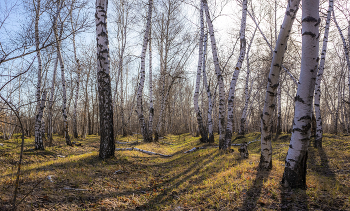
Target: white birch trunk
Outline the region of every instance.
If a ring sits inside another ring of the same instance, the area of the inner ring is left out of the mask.
[[[42,72],[42,64],[40,47],[39,30],[39,22],[41,6],[41,1],[37,0],[37,4],[35,8],[36,15],[35,20],[35,42],[37,54],[38,64],[38,75],[36,91],[36,98],[37,104],[36,108],[37,116],[35,123],[35,149],[42,149],[43,151],[44,147],[42,137],[40,131],[39,132],[41,125],[42,114],[40,114],[40,108],[43,102],[42,102],[40,98],[41,92]]]
[[[150,100],[149,104],[149,123],[148,127],[149,137],[152,141],[153,139],[153,120],[154,114],[153,95],[153,83],[152,76],[153,78],[152,71],[152,32],[152,23],[150,24],[149,35],[149,96]]]
[[[42,95],[42,97],[40,105],[38,109],[38,113],[36,116],[36,122],[40,123],[38,124],[36,124],[35,127],[35,150],[44,150],[43,140],[42,133],[42,124],[43,112],[45,107],[46,99],[47,92],[45,90]]]
[[[284,19],[279,34],[276,44],[275,50],[273,52],[273,57],[268,78],[267,90],[266,93],[264,107],[261,119],[261,154],[259,166],[260,169],[272,169],[272,150],[270,129],[271,127],[271,119],[274,112],[275,106],[275,98],[279,84],[280,72],[282,65],[284,54],[286,50],[290,32],[297,12],[299,8],[300,0],[289,0]]]
[[[107,26],[107,16],[108,0],[96,0],[96,11],[95,16],[97,44],[97,73],[98,87],[100,127],[99,129],[100,139],[100,146],[99,157],[103,159],[114,157],[115,148],[113,120],[113,106],[111,88],[110,67],[109,46]]]
[[[234,115],[233,113],[234,109],[233,103],[235,95],[235,89],[239,74],[244,60],[246,48],[246,44],[245,33],[246,26],[247,4],[247,0],[243,0],[242,3],[242,15],[240,33],[240,54],[238,60],[236,64],[235,69],[230,85],[229,93],[228,98],[228,107],[226,132],[225,136],[225,140],[220,143],[219,142],[220,149],[226,149],[230,148],[231,144],[232,134]]]
[[[320,87],[324,69],[326,54],[328,41],[329,27],[330,27],[331,13],[333,9],[333,0],[329,0],[329,10],[328,8],[326,23],[324,35],[323,44],[320,63],[318,68],[318,72],[316,80],[315,89],[315,94],[314,105],[316,117],[316,135],[314,145],[317,148],[322,148],[322,137],[323,135],[322,120],[320,108],[320,103],[321,89]]]
[[[194,104],[194,108],[196,113],[198,127],[201,137],[201,142],[207,143],[205,142],[209,141],[207,139],[207,135],[204,128],[202,115],[198,103],[199,95],[199,91],[201,78],[201,74],[203,62],[203,45],[204,29],[203,10],[203,2],[201,2],[200,13],[200,27],[199,46],[199,53],[198,60],[197,73],[195,90],[193,100]]]
[[[240,127],[239,132],[240,135],[244,135],[245,133],[245,122],[246,122],[248,106],[251,92],[248,92],[249,84],[250,73],[250,69],[249,54],[251,46],[253,42],[257,27],[256,27],[247,50],[247,59],[246,57],[247,65],[247,74],[245,84],[245,93],[244,91],[245,97],[245,103],[242,114]],[[252,83],[253,85],[253,82]]]
[[[224,131],[225,113],[225,91],[223,78],[221,70],[217,53],[216,39],[215,38],[213,26],[210,16],[207,0],[202,0],[203,4],[203,7],[206,15],[206,19],[208,26],[211,43],[213,58],[215,67],[215,71],[217,78],[217,79],[219,86],[219,119],[218,123],[219,129],[219,133],[220,137],[219,138],[219,142],[222,143],[225,141]]]
[[[56,78],[58,62],[58,57],[56,57],[53,74],[52,85],[50,91],[49,103],[48,110],[48,145],[51,146],[52,146],[53,138],[53,109],[54,97]]]
[[[209,135],[208,142],[210,143],[214,143],[213,123],[212,112],[213,109],[212,96],[210,91],[210,87],[208,86],[206,70],[206,61],[207,43],[207,34],[205,34],[204,39],[203,61],[202,67],[203,69],[203,83],[207,93],[208,101],[208,131]]]
[[[54,32],[56,40],[56,45],[57,55],[60,65],[61,72],[62,88],[62,111],[64,126],[63,131],[64,129],[64,135],[66,142],[67,145],[72,146],[72,145],[68,132],[68,127],[67,112],[67,108],[66,103],[67,105],[66,92],[65,75],[65,71],[64,64],[61,52],[61,45],[60,47],[61,42],[58,33],[57,20],[60,15],[61,5],[60,0],[57,4],[57,13],[56,20],[54,23]],[[63,23],[61,24],[62,26],[60,27],[63,27]]]
[[[285,187],[298,188],[306,188],[306,181],[308,149],[311,131],[312,106],[316,75],[317,75],[319,38],[319,25],[320,21],[319,12],[319,0],[302,0],[302,50],[301,67],[298,90],[295,99],[295,111],[293,123],[293,127],[291,139],[286,159],[284,173],[282,183]]]
[[[79,59],[77,57],[75,41],[75,33],[76,27],[73,27],[73,19],[71,15],[71,21],[73,33],[72,36],[74,56],[76,63],[77,72],[76,87],[75,99],[74,103],[73,118],[73,134],[74,138],[78,138],[78,132],[77,115],[77,106],[79,94],[81,70],[81,67]]]
[[[148,5],[149,6],[148,11],[147,21],[146,28],[144,36],[143,45],[141,56],[141,64],[140,77],[140,81],[138,86],[137,99],[137,111],[142,134],[145,142],[146,141],[148,142],[152,140],[149,140],[148,129],[146,125],[143,113],[142,96],[145,78],[145,62],[146,52],[148,44],[148,40],[152,14],[152,8],[153,0],[149,0]]]

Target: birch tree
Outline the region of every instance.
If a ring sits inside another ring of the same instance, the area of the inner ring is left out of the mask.
[[[323,74],[324,70],[325,60],[327,51],[328,37],[330,24],[332,9],[333,11],[333,0],[329,0],[329,6],[327,14],[326,24],[325,29],[323,43],[320,62],[317,75],[315,87],[315,94],[314,105],[316,116],[316,135],[314,145],[317,148],[322,148],[322,138],[323,134],[322,121],[320,106],[321,87],[320,87]]]
[[[271,120],[275,107],[275,98],[278,86],[279,86],[280,71],[282,66],[283,58],[287,47],[287,43],[292,26],[299,8],[300,0],[289,0],[285,15],[278,37],[276,44],[275,50],[273,52],[273,56],[271,64],[270,71],[268,77],[267,89],[266,93],[264,106],[261,121],[261,154],[259,166],[260,169],[272,169],[272,148],[271,141],[272,137],[270,133],[271,124]]]
[[[99,157],[103,159],[109,158],[114,156],[115,148],[113,125],[113,108],[111,88],[110,68],[109,47],[107,25],[107,14],[108,0],[96,0],[96,11],[95,15],[97,48],[97,69],[98,91],[99,104],[100,122],[100,146]]]
[[[244,135],[245,133],[245,126],[247,115],[248,105],[250,97],[250,92],[248,92],[249,87],[250,69],[249,54],[251,46],[253,42],[257,27],[256,27],[254,31],[253,35],[250,41],[247,51],[247,60],[246,58],[247,64],[247,74],[245,84],[244,94],[245,96],[245,104],[243,110],[241,119],[241,123],[239,131],[239,134]],[[251,82],[251,87],[253,84],[253,82]]]
[[[201,142],[207,143],[205,142],[209,141],[207,139],[207,135],[205,127],[204,129],[202,114],[198,104],[199,92],[201,77],[202,68],[203,64],[203,46],[204,28],[203,9],[203,2],[201,2],[200,11],[200,32],[198,48],[199,48],[198,64],[197,69],[196,83],[194,95],[193,99],[194,103],[194,107],[196,114],[197,119],[198,127],[201,137]]]
[[[152,20],[151,20],[149,32],[149,99],[149,123],[148,127],[149,137],[152,141],[153,138],[153,120],[154,114],[153,95],[153,84],[152,65]]]
[[[56,40],[56,45],[57,55],[60,65],[61,73],[62,93],[62,106],[63,126],[64,135],[66,142],[67,145],[72,146],[72,145],[68,131],[67,107],[66,86],[65,73],[65,69],[64,62],[62,57],[61,48],[61,40],[59,39],[58,26],[57,21],[58,20],[54,21],[54,26],[53,28]],[[60,16],[60,12],[62,7],[61,2],[60,0],[57,3],[57,13],[56,18],[58,19]],[[63,29],[63,25],[64,21],[61,21],[61,30]]]
[[[48,142],[49,146],[51,146],[53,142],[53,111],[54,97],[56,78],[58,62],[58,57],[56,57],[55,61],[53,74],[52,83],[50,90],[50,95],[48,105]]]
[[[36,0],[36,6],[34,1],[35,17],[35,44],[37,53],[38,65],[37,82],[36,91],[36,95],[37,107],[36,105],[37,114],[35,124],[35,149],[42,150],[44,149],[43,140],[42,141],[41,130],[41,123],[43,114],[42,113],[45,106],[41,107],[43,103],[40,98],[42,90],[41,91],[42,79],[42,63],[40,47],[39,26],[39,20],[41,13],[41,0]]]
[[[221,141],[219,144],[220,149],[229,149],[231,144],[233,124],[234,117],[233,112],[233,103],[235,95],[235,90],[238,79],[239,74],[245,57],[246,49],[246,44],[245,31],[246,27],[247,5],[247,0],[243,0],[242,3],[242,15],[240,31],[240,52],[238,60],[236,64],[235,69],[230,85],[229,93],[228,98],[228,104],[227,108],[228,112],[227,117],[227,124],[226,128],[225,141]]]
[[[203,4],[203,6],[206,16],[206,21],[208,25],[208,28],[211,41],[211,45],[215,70],[219,87],[219,113],[218,117],[219,121],[218,120],[219,132],[219,142],[222,143],[222,144],[219,145],[220,149],[223,149],[223,145],[225,141],[224,130],[225,114],[225,91],[222,73],[219,63],[219,61],[217,51],[216,41],[214,33],[213,24],[211,19],[207,2],[207,0],[202,0]]]
[[[145,62],[146,54],[148,43],[150,26],[151,22],[152,12],[152,8],[153,0],[149,0],[148,5],[148,13],[146,27],[145,33],[144,35],[143,44],[141,56],[141,68],[140,81],[138,86],[137,101],[137,111],[142,134],[145,142],[146,141],[147,142],[152,141],[149,136],[148,133],[148,129],[146,125],[143,113],[142,96],[145,78]]]
[[[70,16],[71,20],[72,38],[73,45],[74,59],[75,61],[77,78],[76,79],[76,87],[74,103],[73,114],[73,136],[74,138],[78,138],[78,133],[77,112],[77,108],[79,93],[80,84],[81,70],[81,65],[79,60],[77,56],[75,39],[76,35],[77,25],[78,24],[73,22],[73,16],[71,12]],[[73,8],[74,3],[73,1],[71,10],[72,12]]]
[[[306,180],[308,151],[308,147],[310,139],[311,128],[312,108],[313,96],[314,92],[316,75],[317,75],[319,38],[319,25],[320,21],[319,12],[319,0],[302,0],[302,49],[301,68],[298,88],[296,97],[295,98],[295,111],[293,123],[293,127],[291,139],[286,159],[282,183],[285,187],[298,188],[306,188]]]
[[[35,150],[44,150],[43,139],[42,127],[43,125],[42,118],[43,120],[43,114],[46,102],[46,97],[47,93],[45,90],[42,95],[42,100],[41,98],[39,109],[38,107],[38,112],[36,116],[36,122],[38,122],[39,123],[35,125]]]

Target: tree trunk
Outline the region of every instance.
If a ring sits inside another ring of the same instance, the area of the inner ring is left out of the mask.
[[[95,21],[96,25],[97,45],[97,72],[99,100],[100,126],[99,130],[100,140],[100,146],[99,157],[103,159],[114,157],[115,150],[115,146],[113,124],[113,108],[111,88],[110,69],[110,63],[108,42],[107,19],[107,14],[108,0],[96,0],[96,6]]]
[[[152,70],[152,35],[152,23],[151,21],[149,32],[149,96],[150,100],[149,105],[149,123],[148,127],[149,137],[152,142],[153,139],[153,120],[154,114],[153,95],[153,89]]]
[[[213,123],[212,112],[213,108],[212,97],[210,90],[210,88],[208,85],[207,81],[206,66],[206,61],[207,43],[207,34],[205,34],[204,39],[204,43],[203,62],[202,66],[203,70],[203,83],[205,87],[207,93],[208,101],[208,127],[209,137],[208,142],[210,143],[214,143]]]
[[[234,103],[233,103],[235,95],[235,89],[238,78],[244,59],[246,51],[246,43],[245,34],[246,24],[247,4],[247,0],[243,0],[242,3],[242,15],[240,33],[240,54],[238,60],[236,64],[235,69],[230,85],[229,93],[228,98],[228,105],[227,124],[226,128],[225,141],[221,141],[219,144],[220,149],[229,149],[231,145],[231,142],[233,130],[234,107]]]
[[[44,90],[42,97],[40,106],[38,109],[38,113],[36,116],[36,122],[38,123],[40,123],[35,125],[35,150],[44,150],[43,139],[42,134],[43,136],[42,129],[42,124],[43,112],[45,107],[46,99],[47,92],[45,91]]]
[[[42,149],[43,151],[44,147],[43,142],[40,130],[41,126],[42,115],[41,106],[44,102],[40,99],[41,94],[42,70],[42,64],[40,48],[39,27],[39,22],[41,6],[41,1],[37,0],[37,4],[35,8],[36,15],[35,20],[35,42],[37,54],[38,64],[38,75],[36,91],[36,99],[37,103],[36,110],[37,112],[35,124],[35,149]],[[46,95],[45,97],[44,101],[45,99],[46,101]],[[4,134],[4,139],[5,137],[5,132]],[[45,108],[45,103],[44,106]],[[42,110],[44,109],[43,107]]]
[[[300,4],[300,0],[289,0],[285,15],[284,20],[281,27],[275,49],[273,52],[273,56],[269,74],[268,79],[267,89],[265,99],[264,107],[261,119],[261,154],[259,166],[260,169],[272,169],[272,150],[270,128],[271,130],[271,119],[274,112],[275,106],[275,98],[277,90],[279,83],[280,72],[285,51],[286,51],[288,38],[297,12]]]
[[[219,63],[217,52],[216,40],[215,38],[213,26],[210,16],[209,10],[208,7],[207,0],[202,0],[204,9],[206,16],[206,20],[208,25],[209,33],[211,40],[211,44],[213,57],[215,68],[215,74],[216,72],[217,79],[219,86],[219,113],[218,117],[219,137],[219,142],[224,144],[225,140],[224,132],[225,112],[225,100],[226,96],[225,94],[225,90],[222,73]],[[223,147],[221,144],[220,149]]]
[[[200,24],[201,30],[200,28],[199,45],[199,53],[198,60],[197,73],[195,90],[193,100],[194,104],[194,108],[196,113],[197,120],[199,132],[201,136],[201,142],[205,143],[208,142],[206,131],[203,124],[203,120],[202,116],[201,111],[198,104],[199,95],[199,91],[201,78],[201,74],[203,62],[203,45],[204,29],[203,10],[203,2],[201,2],[200,13]]]
[[[320,21],[319,12],[319,0],[303,0],[302,5],[302,52],[301,67],[299,83],[296,97],[295,98],[295,111],[293,123],[293,129],[289,149],[287,154],[284,173],[282,181],[285,187],[298,188],[306,188],[306,180],[308,151],[308,147],[310,138],[311,121],[313,96],[314,92],[316,75],[317,75],[319,39],[319,25]]]
[[[239,133],[240,135],[244,135],[245,133],[245,126],[247,115],[248,106],[251,92],[248,92],[249,86],[250,69],[249,56],[250,49],[257,29],[257,27],[256,27],[247,50],[247,74],[245,84],[245,103],[242,114],[240,127],[239,129]],[[253,82],[252,83],[253,85]]]
[[[53,142],[53,108],[54,98],[55,86],[57,70],[58,62],[58,58],[57,56],[55,62],[54,66],[54,70],[53,74],[52,85],[50,90],[50,94],[48,112],[48,135],[47,133],[48,139],[48,145],[51,146],[52,146]]]
[[[152,8],[153,0],[149,0],[149,4],[147,21],[146,30],[144,35],[143,46],[141,56],[141,68],[140,81],[138,86],[137,101],[137,111],[142,134],[144,139],[144,141],[149,142],[151,141],[148,134],[148,129],[146,125],[143,113],[142,97],[144,84],[145,78],[145,62],[146,52],[148,44],[150,26],[151,22],[152,14]]]

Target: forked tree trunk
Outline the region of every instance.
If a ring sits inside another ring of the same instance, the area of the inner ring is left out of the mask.
[[[247,4],[247,0],[243,0],[242,3],[242,15],[240,33],[240,54],[238,60],[236,64],[235,69],[230,85],[229,93],[228,98],[228,108],[226,131],[225,136],[225,140],[220,143],[219,144],[220,149],[229,149],[231,145],[231,142],[233,130],[233,126],[234,114],[233,115],[234,107],[234,103],[233,103],[235,95],[235,89],[238,79],[239,74],[243,63],[246,51],[246,45],[245,32],[246,26]]]
[[[205,87],[207,93],[208,101],[208,131],[209,135],[208,142],[210,143],[214,143],[213,123],[212,112],[213,108],[212,97],[210,90],[210,87],[208,86],[206,70],[206,61],[207,43],[207,34],[205,34],[204,39],[204,45],[203,58],[203,62],[202,66],[203,70],[203,83]]]
[[[147,19],[146,30],[144,35],[143,46],[141,56],[141,60],[140,81],[138,86],[137,101],[137,109],[138,117],[141,129],[141,132],[143,136],[144,140],[144,141],[149,142],[151,141],[148,134],[148,129],[146,125],[143,113],[142,97],[145,78],[145,62],[146,52],[148,44],[150,26],[151,22],[152,12],[152,8],[153,0],[149,0],[148,5],[148,15]]]
[[[203,10],[203,2],[201,2],[200,13],[200,28],[199,45],[199,53],[198,60],[197,73],[195,90],[193,100],[194,104],[194,108],[196,113],[197,120],[199,132],[201,136],[201,142],[205,143],[208,142],[207,137],[206,131],[204,127],[201,109],[200,108],[198,104],[199,95],[199,91],[201,78],[201,74],[203,62],[203,45],[204,29]]]
[[[274,112],[275,106],[275,98],[279,84],[280,72],[282,65],[284,54],[287,47],[287,43],[292,26],[297,12],[299,8],[300,0],[289,0],[284,19],[279,34],[276,44],[275,50],[273,52],[273,56],[269,74],[268,79],[267,89],[265,99],[264,107],[261,120],[261,154],[259,166],[260,169],[272,169],[272,150],[271,139],[272,139],[270,131],[271,127],[271,119]]]
[[[100,141],[100,146],[99,157],[103,159],[114,157],[115,149],[114,133],[113,120],[113,106],[111,89],[110,66],[109,47],[107,25],[107,16],[108,0],[96,0],[96,11],[95,16],[97,44],[97,74],[99,99],[100,125],[99,129]]]
[[[44,108],[45,108],[46,98],[47,93],[45,90],[42,95],[41,103],[38,109],[38,113],[36,116],[36,122],[40,123],[38,124],[36,124],[35,127],[35,150],[44,150],[43,139],[42,134],[43,136],[42,129],[42,123]]]
[[[320,108],[320,103],[321,89],[320,87],[324,69],[326,54],[328,41],[329,27],[330,27],[331,13],[333,9],[333,0],[329,0],[329,10],[328,8],[326,23],[324,35],[323,44],[321,55],[321,58],[318,70],[315,87],[315,94],[314,105],[316,116],[316,135],[314,145],[315,148],[322,148],[322,137],[323,135],[322,120]]]
[[[245,96],[245,103],[242,114],[241,118],[241,122],[239,132],[240,135],[244,135],[245,133],[245,126],[247,115],[248,106],[251,92],[248,91],[249,87],[250,69],[249,54],[251,46],[253,42],[257,27],[256,28],[250,41],[250,43],[247,50],[247,60],[246,58],[247,64],[247,74],[245,84],[245,88],[244,92]]]
[[[219,63],[219,58],[218,60],[216,41],[214,33],[213,25],[211,20],[208,6],[207,1],[208,0],[202,0],[203,4],[203,6],[206,16],[206,21],[208,25],[209,33],[211,41],[211,43],[213,58],[215,67],[215,71],[217,78],[217,79],[219,86],[219,115],[218,119],[219,119],[218,123],[219,131],[219,140],[220,144],[225,142],[225,137],[224,135],[225,131],[224,127],[225,117],[225,99],[226,95],[225,94],[225,90],[222,73]],[[220,148],[222,148],[222,145],[220,145]]]
[[[320,21],[319,12],[319,0],[303,0],[302,5],[302,49],[301,68],[298,88],[295,100],[295,111],[293,123],[293,129],[289,148],[286,159],[282,183],[285,187],[298,188],[306,188],[306,180],[308,151],[308,147],[310,139],[311,126],[312,106],[315,83],[316,75],[317,75],[319,39],[319,25]]]

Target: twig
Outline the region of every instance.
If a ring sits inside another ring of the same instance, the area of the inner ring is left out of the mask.
[[[137,148],[131,147],[133,148],[117,148],[114,150],[119,151],[131,151],[135,150],[138,151],[151,155],[159,155],[165,157],[170,157],[174,155],[166,155],[159,153],[148,151]]]

